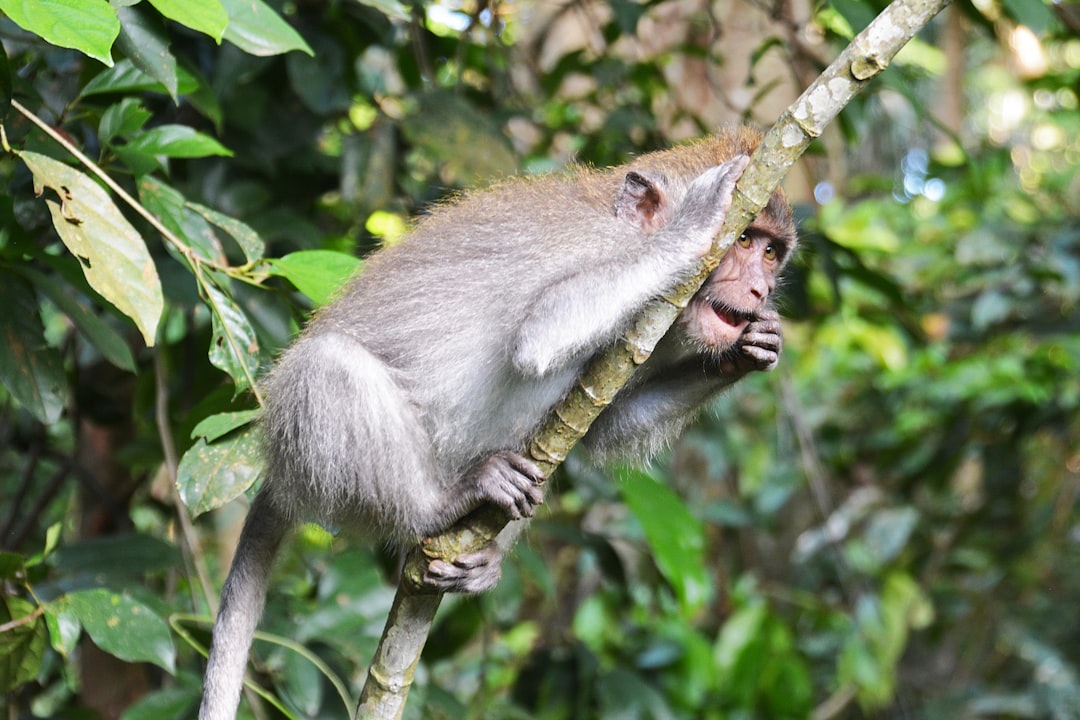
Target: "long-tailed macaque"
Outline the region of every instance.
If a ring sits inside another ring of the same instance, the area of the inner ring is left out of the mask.
[[[540,470],[520,453],[546,414],[567,392],[587,361],[612,343],[645,303],[693,274],[723,222],[733,188],[761,134],[738,127],[688,145],[643,156],[622,167],[509,181],[437,206],[403,242],[379,252],[338,300],[316,314],[298,340],[285,352],[265,382],[266,403],[262,425],[267,463],[263,485],[251,507],[222,596],[205,683],[201,720],[234,718],[251,640],[263,607],[273,558],[289,528],[311,519],[374,540],[404,546],[443,530],[481,503],[495,503],[514,521],[531,516],[542,499]],[[664,447],[711,396],[750,372],[774,368],[781,349],[781,323],[769,302],[778,275],[797,243],[790,209],[779,191],[705,283],[657,350],[582,440],[594,456],[649,455]],[[502,539],[479,552],[429,565],[425,581],[443,591],[480,592],[497,583],[504,544]]]

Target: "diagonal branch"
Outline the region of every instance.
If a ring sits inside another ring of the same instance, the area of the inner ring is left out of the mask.
[[[809,145],[869,81],[886,68],[897,52],[947,4],[950,0],[894,0],[784,113],[765,136],[736,187],[733,203],[711,252],[703,260],[700,272],[669,295],[647,306],[624,337],[611,350],[592,361],[566,399],[554,409],[529,446],[529,452],[546,475],[553,472],[638,367],[644,361],[741,232],[763,208],[788,171]],[[497,508],[484,507],[462,519],[451,529],[415,548],[408,558],[400,586],[362,693],[357,717],[366,720],[395,720],[401,717],[416,667],[440,601],[441,595],[425,593],[420,579],[430,558],[452,558],[462,553],[474,552],[493,540],[508,521]]]

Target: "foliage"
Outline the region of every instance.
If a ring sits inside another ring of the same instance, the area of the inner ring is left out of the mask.
[[[1080,115],[1076,114],[1080,48],[1069,6],[1007,1],[992,9],[962,4],[967,108],[957,138],[940,133],[933,118],[943,78],[944,21],[841,118],[846,154],[825,142],[820,160],[848,163],[849,175],[813,170],[816,203],[803,209],[803,255],[784,293],[789,335],[781,370],[734,390],[653,469],[603,473],[572,458],[499,587],[487,596],[447,601],[411,700],[411,717],[595,718],[1076,717],[1080,712],[1076,502],[1080,479],[1080,206]],[[603,165],[708,128],[714,118],[678,99],[674,71],[729,61],[735,41],[709,39],[725,17],[697,11],[677,18],[687,35],[649,55],[673,3],[612,1],[591,15],[575,4],[546,15],[526,4],[400,6],[395,0],[265,3],[260,0],[1,3],[0,112],[4,133],[0,206],[0,398],[0,682],[18,716],[193,717],[210,608],[226,566],[237,499],[256,478],[257,378],[314,307],[329,300],[370,249],[399,237],[409,218],[448,191],[514,173],[556,169],[572,158]],[[256,651],[258,678],[295,717],[345,717],[379,635],[390,599],[393,559],[305,527],[282,558]],[[801,36],[777,28],[755,40],[746,97],[765,98],[771,88],[753,74],[776,56],[814,65]],[[876,5],[836,0],[818,9],[814,27],[832,53]],[[1032,29],[1046,64],[1034,72],[1017,50],[1021,23]],[[88,677],[104,671],[128,699],[112,706]],[[561,38],[569,19],[593,21],[580,45]]]

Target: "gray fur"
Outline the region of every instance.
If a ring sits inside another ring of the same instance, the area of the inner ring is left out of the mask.
[[[263,488],[251,510],[223,596],[199,719],[227,720],[235,715],[246,656],[262,605],[273,554],[288,526],[313,519],[376,540],[403,546],[440,531],[483,502],[495,503],[514,521],[527,519],[542,500],[539,469],[519,454],[546,414],[567,392],[587,361],[614,340],[646,302],[694,273],[721,224],[746,156],[716,166],[704,158],[686,164],[690,177],[648,169],[645,157],[631,170],[510,182],[437,208],[401,244],[379,252],[341,298],[320,312],[267,378],[263,428],[267,466]],[[675,340],[643,369],[643,375],[601,418],[586,442],[600,457],[627,450],[651,454],[677,432],[707,397],[779,353],[779,341],[765,327],[763,338],[738,366],[705,359],[691,340]],[[497,582],[502,552],[516,532],[509,529],[497,543],[450,563],[434,561],[425,579],[445,591],[481,592]]]

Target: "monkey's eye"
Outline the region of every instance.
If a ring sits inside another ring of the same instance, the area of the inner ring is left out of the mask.
[[[764,256],[767,260],[772,261],[777,259],[778,255],[778,251],[775,245],[769,244],[764,250]]]
[[[747,248],[751,247],[751,240],[748,235],[744,231],[739,237],[737,241],[740,247]]]

